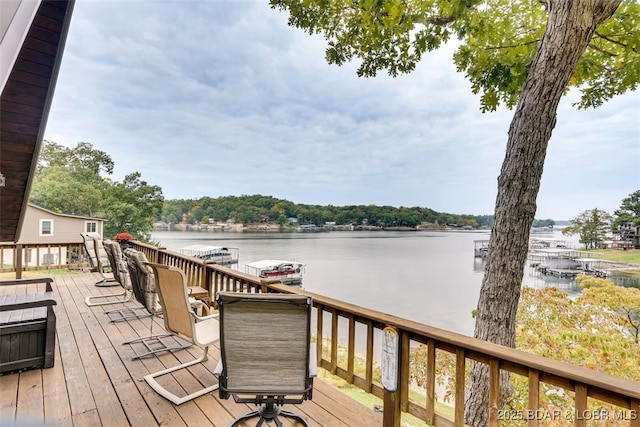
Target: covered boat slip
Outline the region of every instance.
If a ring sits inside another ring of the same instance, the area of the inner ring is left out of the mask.
[[[114,292],[107,288],[98,288],[93,285],[98,277],[97,273],[78,274],[54,276],[53,292],[56,296],[57,336],[55,347],[55,365],[48,369],[34,369],[0,376],[0,425],[113,426],[228,426],[237,417],[256,408],[229,400],[220,400],[215,392],[177,406],[155,393],[143,379],[145,375],[192,359],[200,355],[200,349],[193,348],[132,361],[135,348],[121,343],[148,334],[150,325],[147,319],[112,323],[104,311],[123,306],[119,304],[94,307],[87,307],[84,301],[86,296]],[[321,373],[314,383],[313,399],[291,408],[305,418],[310,426],[331,426],[382,425],[382,414],[351,399],[324,381]],[[163,379],[167,386],[177,393],[186,393],[202,384],[215,383],[213,372],[219,357],[219,347],[213,346],[208,360],[204,365]],[[164,330],[161,318],[156,318],[153,330],[158,333]],[[300,424],[283,419],[284,426],[296,426]]]
[[[196,258],[201,260],[210,261],[223,265],[237,264],[239,259],[239,248],[204,245],[200,245],[196,244],[181,248],[179,252],[184,255]]]
[[[302,282],[302,277],[304,272],[305,264],[296,261],[276,260],[261,260],[245,264],[246,273],[262,278],[273,279],[277,279],[284,284],[293,285],[300,285]]]

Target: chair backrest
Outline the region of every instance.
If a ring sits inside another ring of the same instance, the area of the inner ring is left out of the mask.
[[[104,273],[106,269],[110,267],[108,256],[104,248],[103,242],[102,238],[100,234],[96,232],[89,232],[84,234],[84,236],[93,241],[93,254],[95,254],[96,267],[100,272]]]
[[[83,240],[85,251],[89,259],[89,262],[92,269],[97,269],[98,267],[96,259],[97,256],[95,250],[95,246],[93,240],[94,239],[87,234],[89,233],[80,233]]]
[[[182,270],[175,267],[161,264],[148,263],[154,272],[156,289],[163,309],[163,316],[165,328],[168,331],[182,336],[193,342],[194,336],[195,319],[192,314],[191,307],[188,299],[186,278]]]
[[[132,285],[130,275],[125,261],[119,243],[110,240],[106,240],[102,243],[114,276],[118,281],[122,287],[128,290],[132,290]]]
[[[221,357],[223,369],[220,379],[220,387],[229,393],[267,395],[304,394],[310,391],[312,382],[309,377],[311,301],[311,297],[297,294],[255,294],[224,292],[219,292],[216,297],[219,311]]]
[[[155,279],[152,269],[147,265],[148,261],[144,253],[128,247],[124,252],[127,261],[127,265],[131,279],[133,291],[137,301],[144,305],[149,312],[156,315],[162,311],[156,290]]]

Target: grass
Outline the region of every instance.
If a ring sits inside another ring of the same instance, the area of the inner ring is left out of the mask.
[[[638,266],[638,268],[633,270],[615,271],[613,274],[617,276],[622,276],[631,278],[640,279],[640,250],[628,250],[606,249],[588,249],[586,250],[579,250],[582,256],[627,264],[634,264]]]
[[[326,370],[318,368],[318,378],[330,385],[336,388],[351,398],[369,408],[382,408],[384,402],[380,398],[346,382],[345,380],[337,376],[332,375]],[[421,427],[429,426],[424,421],[409,414],[403,412],[402,417],[402,426]],[[436,402],[435,407],[436,412],[450,419],[454,419],[454,407]],[[410,391],[409,396],[410,400],[419,404],[426,404],[426,399],[424,394],[413,391]]]
[[[638,264],[638,268],[640,269],[640,250],[629,250],[607,249],[581,249],[578,251],[588,255],[588,257],[610,261],[631,264]]]
[[[351,398],[369,408],[382,408],[383,404],[382,399],[359,388],[350,384],[342,378],[331,374],[325,370],[319,367],[317,376]],[[424,427],[429,426],[424,421],[407,413],[402,413],[402,426],[413,427]],[[454,419],[454,407],[439,402],[435,402],[435,412],[450,419]],[[409,400],[420,405],[426,405],[426,397],[424,392],[409,390]],[[357,375],[364,377],[366,368],[364,359],[356,356],[354,360],[354,370]],[[337,354],[339,366],[346,366],[347,362],[347,349],[343,346],[338,346],[338,350]],[[373,370],[373,381],[380,382],[381,374],[380,366],[376,365]],[[330,344],[329,339],[324,339],[323,352],[324,357],[328,357]]]

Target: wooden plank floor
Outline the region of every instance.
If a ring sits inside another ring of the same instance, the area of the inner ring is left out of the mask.
[[[94,273],[55,276],[54,290],[58,303],[56,308],[57,324],[55,366],[48,369],[36,369],[0,376],[0,425],[109,426],[227,426],[237,417],[256,407],[235,403],[232,399],[220,400],[216,391],[178,406],[174,405],[153,391],[143,379],[144,375],[191,360],[202,354],[197,347],[138,360],[131,359],[136,353],[144,350],[141,345],[122,345],[125,341],[149,334],[151,318],[112,323],[104,312],[117,308],[123,308],[124,304],[87,307],[84,300],[87,295],[107,294],[119,291],[120,287],[99,288],[93,285],[100,278]],[[285,405],[285,409],[298,413],[312,426],[370,426],[382,424],[382,414],[360,404],[317,378],[314,382],[313,399],[300,405]],[[219,357],[219,348],[212,347],[207,362],[162,378],[162,384],[176,393],[187,393],[216,382],[212,372]],[[154,334],[164,332],[161,319],[155,318],[153,328]],[[37,285],[19,287],[11,292],[35,292]],[[284,426],[302,425],[282,418]],[[256,425],[254,417],[246,425]],[[133,301],[125,306],[137,306]]]

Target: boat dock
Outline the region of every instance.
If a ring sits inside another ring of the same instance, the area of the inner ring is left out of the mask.
[[[192,245],[180,249],[179,252],[184,255],[192,257],[222,265],[228,265],[237,264],[239,259],[239,248],[202,245]]]
[[[614,271],[631,270],[637,270],[638,266],[599,259],[585,257],[585,252],[570,247],[571,245],[564,239],[531,238],[530,243],[530,248],[527,258],[528,267],[543,275],[566,279],[573,279],[580,274],[585,274],[600,278],[610,278]],[[474,240],[474,258],[486,259],[489,251],[489,240]],[[483,266],[478,266],[477,271],[483,270]]]
[[[539,266],[536,270],[545,275],[549,275],[560,278],[570,278],[572,279],[582,272],[581,271],[572,269],[551,268],[543,266]]]

